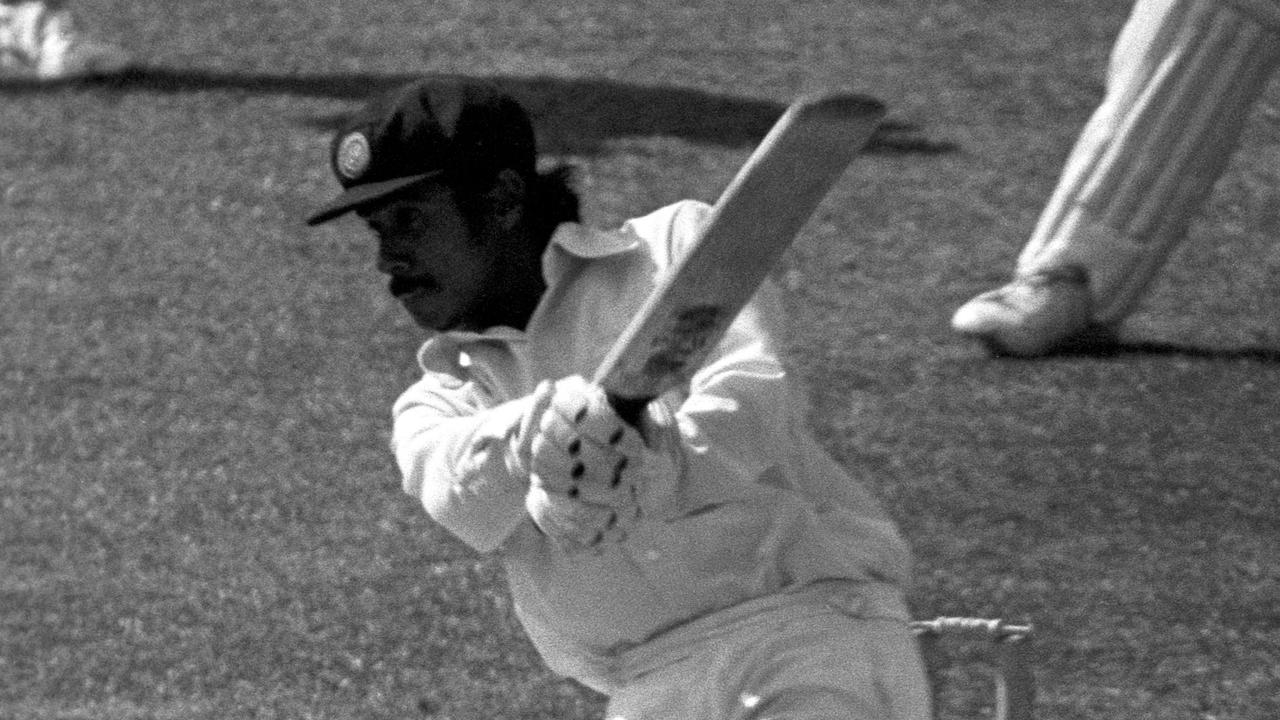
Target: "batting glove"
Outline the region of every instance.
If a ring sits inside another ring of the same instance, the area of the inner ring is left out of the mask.
[[[639,478],[646,448],[639,432],[616,415],[602,389],[579,376],[572,376],[553,383],[549,401],[539,419],[529,446],[530,485],[526,498],[526,508],[537,526],[561,548],[570,552],[593,548],[622,539],[641,515]]]

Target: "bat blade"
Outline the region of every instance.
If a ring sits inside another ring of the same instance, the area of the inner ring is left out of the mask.
[[[700,237],[659,283],[598,367],[594,380],[604,388],[621,415],[635,417],[648,401],[688,380],[700,366],[834,184],[871,137],[886,113],[882,103],[862,95],[841,94],[801,97],[786,110],[720,196]]]

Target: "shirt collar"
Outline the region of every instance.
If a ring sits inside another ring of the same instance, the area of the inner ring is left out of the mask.
[[[629,252],[640,245],[641,239],[626,226],[617,230],[602,230],[571,222],[560,224],[554,232],[542,257],[542,273],[549,290],[556,287],[564,278],[576,261],[597,259]]]
[[[633,249],[639,245],[641,239],[626,227],[616,230],[602,230],[586,226],[580,223],[568,222],[559,225],[553,233],[543,258],[545,264],[549,256],[554,256],[557,249],[579,258],[594,259],[622,253]]]

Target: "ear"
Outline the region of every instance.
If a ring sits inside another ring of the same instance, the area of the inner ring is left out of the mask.
[[[514,170],[508,168],[499,171],[487,195],[496,221],[506,230],[511,230],[518,226],[522,220],[527,191],[526,183],[523,177]]]

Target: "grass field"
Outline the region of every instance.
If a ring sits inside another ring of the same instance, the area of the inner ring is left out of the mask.
[[[1021,361],[993,359],[950,334],[946,321],[958,303],[1006,278],[1080,126],[1100,96],[1102,68],[1127,4],[1108,0],[758,3],[709,0],[482,2],[203,0],[166,4],[86,0],[77,9],[90,27],[137,50],[148,69],[123,80],[55,87],[0,85],[0,719],[398,718],[592,718],[601,699],[545,671],[514,623],[496,566],[445,535],[401,492],[386,445],[390,402],[414,376],[413,352],[421,337],[385,293],[365,231],[352,220],[309,231],[300,219],[335,190],[325,159],[330,129],[368,94],[426,72],[456,72],[499,81],[526,100],[542,125],[547,155],[577,164],[588,221],[606,225],[685,196],[712,200],[786,102],[799,91],[847,87],[880,97],[892,121],[824,206],[779,270],[789,291],[788,359],[814,396],[813,423],[826,445],[877,490],[917,550],[915,615],[965,614],[1035,623],[1040,719],[1269,720],[1280,716],[1280,212],[1280,88],[1270,88],[1192,238],[1177,252],[1113,354]],[[943,717],[989,717],[982,648],[959,645],[941,663]]]

